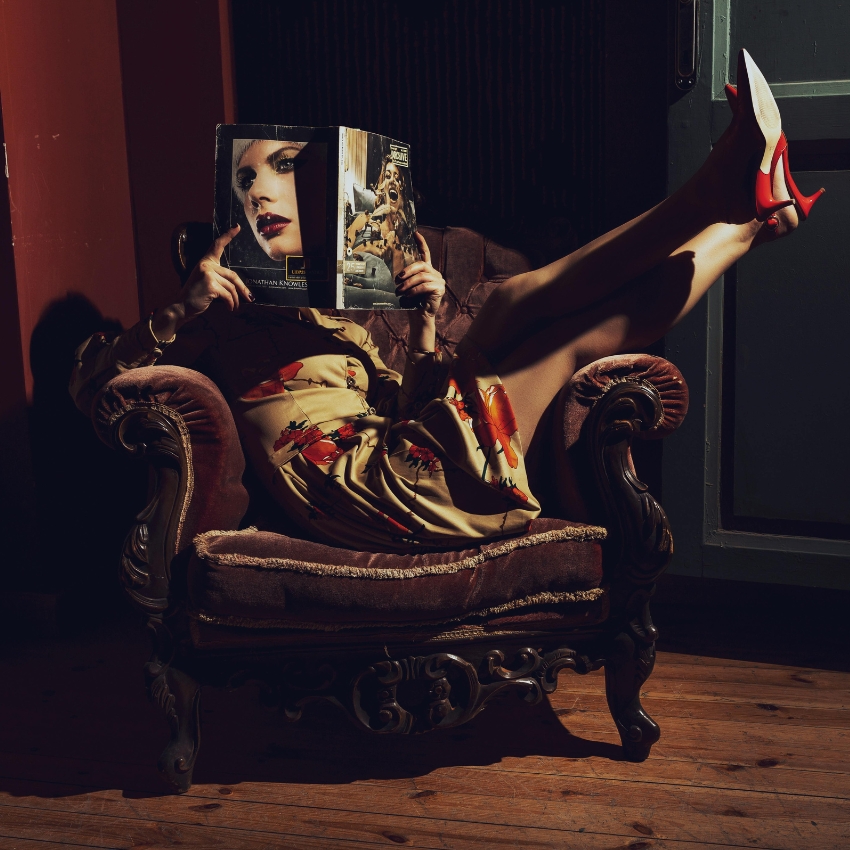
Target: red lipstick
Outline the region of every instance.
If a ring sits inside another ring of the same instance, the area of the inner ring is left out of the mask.
[[[256,218],[257,230],[264,238],[270,239],[280,234],[291,222],[291,220],[282,216],[271,213],[266,213]]]

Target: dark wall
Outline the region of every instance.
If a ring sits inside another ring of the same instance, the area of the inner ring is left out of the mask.
[[[663,200],[667,193],[667,120],[668,100],[682,96],[672,85],[672,58],[669,47],[674,3],[663,0],[649,0],[637,3],[632,0],[605,0],[605,21],[603,163],[604,229],[610,229],[636,216]]]
[[[240,121],[316,126],[344,124],[397,137],[413,146],[413,176],[423,199],[418,213],[423,224],[462,224],[488,232],[496,238],[546,252],[567,250],[634,216],[663,199],[666,185],[666,115],[669,80],[668,37],[670,5],[664,0],[635,3],[631,0],[476,0],[406,4],[378,0],[297,4],[260,0],[232,0],[234,48]]]
[[[104,314],[128,325],[139,318],[116,17],[114,0],[88,0],[84,3],[58,3],[51,0],[4,0],[0,5],[0,89],[5,160],[0,181],[0,359],[0,538],[4,542],[0,565],[0,589],[55,590],[58,580],[74,582],[96,547],[80,550],[69,535],[69,516],[79,516],[85,510],[92,480],[70,480],[66,474],[71,457],[79,469],[96,439],[89,425],[87,436],[77,439],[76,425],[68,422],[67,380],[76,346],[96,327],[74,325],[71,314],[57,337],[54,318],[68,300],[89,304],[88,315],[103,321]],[[89,538],[101,532],[88,521]],[[57,356],[44,364],[49,349]],[[112,501],[101,487],[101,500]]]
[[[386,134],[412,144],[413,179],[423,198],[417,210],[421,224],[470,226],[507,245],[517,247],[541,265],[656,205],[666,194],[666,119],[671,76],[668,45],[671,4],[664,0],[568,0],[474,0],[409,4],[377,0],[297,4],[263,0],[231,0],[239,121],[314,126],[343,124]],[[641,476],[660,495],[661,442],[640,445],[636,453]],[[663,343],[651,347],[652,353],[663,354]]]
[[[227,41],[226,3],[222,0],[144,0],[116,0],[121,56],[121,73],[127,133],[127,151],[138,271],[139,299],[143,315],[173,302],[181,286],[171,261],[170,244],[172,231],[181,222],[196,220],[207,221],[212,218],[215,138],[215,125],[234,121],[229,74],[230,57],[223,55],[223,42]]]
[[[418,211],[421,222],[432,224],[466,224],[487,232],[501,227],[504,242],[527,231],[572,248],[567,221],[584,241],[599,232],[603,223],[604,4],[599,0],[560,3],[542,0],[403,4],[384,0],[287,4],[258,0],[233,0],[234,49],[240,121],[300,125],[349,125],[395,137],[411,144],[413,179],[424,200]]]

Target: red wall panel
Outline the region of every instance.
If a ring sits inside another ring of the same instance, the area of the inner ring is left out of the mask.
[[[144,313],[173,302],[180,285],[170,259],[170,240],[173,229],[184,221],[212,221],[215,133],[216,124],[234,122],[228,0],[117,0],[132,198],[137,250],[140,297]]]
[[[139,317],[116,18],[114,0],[0,0],[0,87],[9,173],[9,193],[19,316],[3,316],[3,331],[17,319],[24,356],[24,376],[28,393],[33,386],[28,354],[31,332],[48,306],[70,293],[81,293],[105,315],[130,325]]]

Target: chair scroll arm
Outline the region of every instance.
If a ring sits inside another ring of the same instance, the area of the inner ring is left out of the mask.
[[[167,411],[141,406],[129,410],[115,420],[111,429],[112,443],[117,450],[146,460],[153,474],[147,504],[137,516],[125,539],[120,560],[120,579],[127,594],[135,605],[149,615],[164,614],[171,605],[171,560],[177,550],[177,542],[184,517],[187,492],[191,497],[192,481],[192,464],[185,445],[180,421]]]
[[[636,474],[632,461],[631,446],[634,438],[642,438],[659,424],[663,417],[663,408],[658,391],[648,380],[625,380],[612,384],[592,408],[584,425],[584,439],[597,487],[607,515],[606,522],[610,537],[608,580],[613,583],[624,579],[631,584],[646,585],[655,581],[668,565],[673,551],[672,535],[665,512]]]
[[[134,369],[115,377],[100,391],[93,408],[94,425],[101,439],[117,451],[147,460],[152,473],[148,503],[137,516],[126,538],[121,555],[120,579],[133,604],[150,616],[160,617],[170,612],[181,593],[175,590],[172,573],[174,559],[189,549],[195,534],[212,529],[235,530],[248,507],[248,495],[241,482],[245,463],[230,409],[214,384],[204,376],[189,369],[163,366]]]
[[[668,436],[681,424],[687,411],[688,390],[680,371],[665,359],[647,354],[630,354],[602,358],[577,371],[562,393],[559,417],[555,419],[556,436],[565,449],[555,457],[560,509],[565,516],[604,525],[609,531],[605,561],[605,580],[612,588],[613,596],[631,593],[628,588],[640,587],[649,592],[655,579],[663,572],[672,555],[672,537],[664,511],[636,475],[631,450],[633,439],[655,439]],[[623,599],[625,607],[633,607]]]

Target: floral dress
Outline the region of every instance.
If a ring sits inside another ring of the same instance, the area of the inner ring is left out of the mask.
[[[157,362],[195,367],[216,381],[232,408],[247,458],[282,508],[314,538],[369,551],[407,552],[477,545],[484,540],[522,533],[540,510],[529,489],[516,422],[505,389],[480,351],[468,340],[463,340],[450,358],[437,353],[408,364],[403,376],[384,365],[367,331],[350,319],[323,315],[312,309],[289,310],[244,306],[234,315],[214,304],[204,315],[185,326]],[[146,320],[113,340],[96,334],[79,348],[70,390],[79,406],[88,412],[95,393],[109,378],[128,369],[154,363],[154,341]]]

